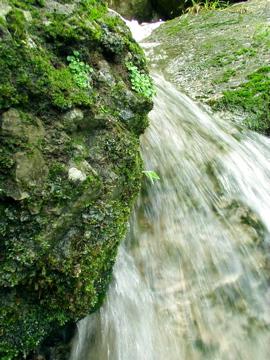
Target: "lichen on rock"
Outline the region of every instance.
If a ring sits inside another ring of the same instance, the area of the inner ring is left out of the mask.
[[[0,359],[21,358],[37,348],[54,330],[76,321],[97,309],[103,300],[110,279],[118,245],[124,236],[130,211],[140,187],[142,165],[139,150],[139,136],[147,125],[147,114],[153,105],[151,99],[143,94],[133,91],[126,63],[131,61],[142,73],[147,74],[145,58],[123,21],[117,16],[108,12],[104,2],[92,0],[62,1],[44,0],[2,0],[0,5],[0,223]]]

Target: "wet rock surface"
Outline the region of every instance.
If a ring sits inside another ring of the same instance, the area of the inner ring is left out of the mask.
[[[223,9],[215,10],[206,10],[202,8],[198,13],[188,13],[178,18],[167,22],[154,32],[147,41],[153,45],[150,51],[150,56],[154,69],[162,72],[192,98],[209,106],[214,110],[220,112],[221,116],[241,123],[253,130],[269,134],[270,123],[269,98],[270,79],[269,75],[270,67],[269,57],[270,35],[269,21],[270,11],[269,1],[263,0],[253,0],[236,4]]]

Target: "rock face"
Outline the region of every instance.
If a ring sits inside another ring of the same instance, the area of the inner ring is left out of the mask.
[[[123,16],[128,19],[136,19],[144,21],[149,20],[151,19],[152,13],[152,7],[151,0],[130,0],[126,1],[118,0],[108,0],[108,3],[109,7],[110,7],[118,12]]]
[[[108,0],[108,6],[120,13],[123,16],[128,19],[136,19],[140,21],[150,21],[153,17],[156,18],[168,19],[173,18],[181,13],[186,7],[189,1],[179,0],[129,0],[125,1],[117,0]]]
[[[67,1],[39,0],[34,1],[2,0],[0,6],[0,248],[0,359],[21,358],[31,352],[51,333],[66,324],[71,324],[100,306],[110,279],[118,245],[125,233],[127,220],[134,200],[139,190],[142,166],[139,151],[139,136],[147,125],[147,114],[153,105],[149,96],[150,81],[144,88],[132,85],[132,78],[148,77],[143,53],[135,42],[122,20],[107,11],[103,1],[87,0]]]
[[[182,1],[176,0],[152,0],[153,7],[158,14],[164,19],[171,19],[180,14],[187,6],[190,1],[180,0]]]
[[[269,0],[252,0],[247,2],[238,4],[219,10],[207,10],[201,9],[197,14],[189,13],[168,22],[163,25],[153,33],[148,41],[157,43],[150,55],[154,68],[162,71],[172,81],[191,97],[209,106],[214,110],[220,112],[222,117],[235,120],[242,123],[249,128],[270,135],[270,60],[269,56],[270,38],[270,29],[269,25],[270,9]]]

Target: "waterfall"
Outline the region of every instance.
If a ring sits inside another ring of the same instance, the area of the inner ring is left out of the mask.
[[[121,245],[114,271],[114,276],[105,303],[98,312],[79,322],[77,335],[73,342],[71,360],[267,360],[270,353],[270,312],[269,267],[270,199],[270,139],[214,117],[206,112],[160,75],[153,74],[157,92],[154,103],[154,109],[150,114],[150,126],[141,139],[141,150],[146,169],[156,171],[161,179],[153,183],[146,181],[130,222],[129,232],[125,242]]]

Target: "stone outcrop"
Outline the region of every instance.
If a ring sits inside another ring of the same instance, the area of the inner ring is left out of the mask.
[[[269,57],[270,35],[269,21],[270,11],[269,0],[252,0],[244,3],[237,4],[220,9],[206,9],[202,4],[200,8],[190,8],[188,13],[180,17],[167,22],[154,32],[148,41],[156,43],[150,55],[154,68],[159,70],[191,97],[219,112],[224,119],[232,119],[238,123],[242,123],[249,128],[270,135],[270,64]]]
[[[0,6],[0,250],[0,359],[22,358],[38,347],[42,341],[59,328],[68,326],[98,308],[102,302],[109,282],[119,243],[125,235],[126,225],[132,205],[140,188],[142,164],[139,152],[139,136],[147,126],[147,114],[152,105],[148,90],[134,86],[131,81],[134,76],[148,78],[144,55],[122,20],[114,14],[110,14],[102,1],[88,0],[65,1],[41,0],[32,1],[2,0]],[[150,79],[146,86],[151,87]]]

